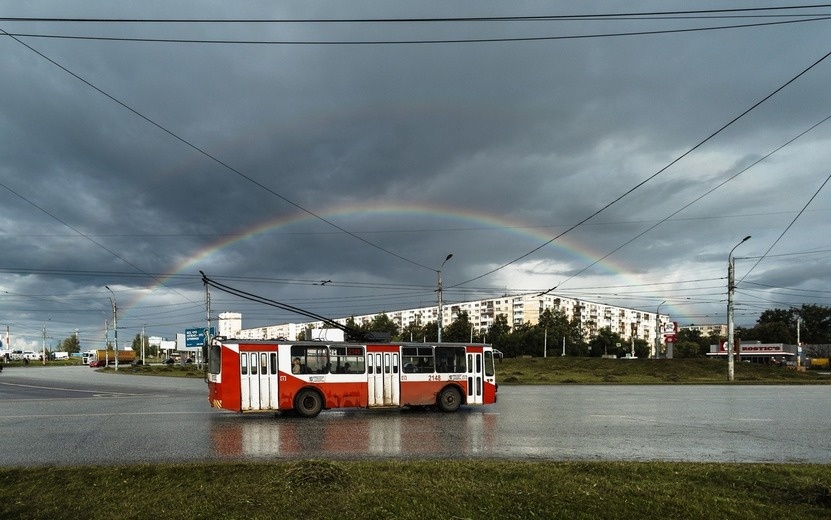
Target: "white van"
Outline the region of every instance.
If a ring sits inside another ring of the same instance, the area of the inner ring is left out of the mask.
[[[52,352],[51,355],[52,360],[64,360],[69,359],[70,356],[68,352],[58,351],[54,352]]]
[[[42,355],[33,351],[24,351],[22,355],[23,359],[26,359],[32,361],[42,360]]]

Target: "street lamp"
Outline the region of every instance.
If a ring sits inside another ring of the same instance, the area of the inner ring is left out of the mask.
[[[441,343],[442,339],[442,323],[443,319],[442,304],[442,285],[441,270],[447,261],[452,258],[453,254],[448,254],[444,261],[436,272],[438,277],[437,293],[438,297],[438,307],[437,328],[437,332],[438,342]]]
[[[727,315],[728,325],[727,338],[728,372],[728,381],[734,381],[734,331],[733,308],[733,294],[735,287],[734,279],[735,273],[735,269],[733,253],[737,247],[751,238],[749,234],[732,248],[728,256],[728,292]]]
[[[119,365],[118,353],[117,324],[117,306],[114,293],[108,286],[104,287],[113,295],[110,299],[112,305],[113,315],[114,340],[115,344],[115,371],[118,371]]]
[[[658,306],[656,312],[655,343],[654,341],[655,349],[654,358],[659,360],[660,356],[660,307],[667,302],[663,300]]]

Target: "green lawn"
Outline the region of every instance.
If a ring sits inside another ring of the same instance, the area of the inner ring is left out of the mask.
[[[271,463],[235,463],[169,464],[68,468],[0,469],[0,517],[22,519],[133,519],[248,518],[351,519],[401,518],[405,519],[652,518],[769,518],[818,519],[831,517],[831,471],[824,465],[743,464],[498,461],[348,461],[302,460]]]

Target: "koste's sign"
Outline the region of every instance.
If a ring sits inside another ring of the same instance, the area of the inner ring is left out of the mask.
[[[754,353],[765,354],[786,354],[783,344],[758,344],[740,345],[740,343],[737,339],[734,346],[734,352],[740,352],[743,354],[750,354]],[[722,353],[727,351],[726,341],[722,340],[720,343],[719,349]]]

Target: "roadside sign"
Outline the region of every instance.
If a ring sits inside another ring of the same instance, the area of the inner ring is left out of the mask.
[[[207,328],[192,328],[190,329],[186,329],[185,334],[185,347],[188,348],[199,347],[205,344]],[[212,326],[209,334],[214,335],[214,329]]]

